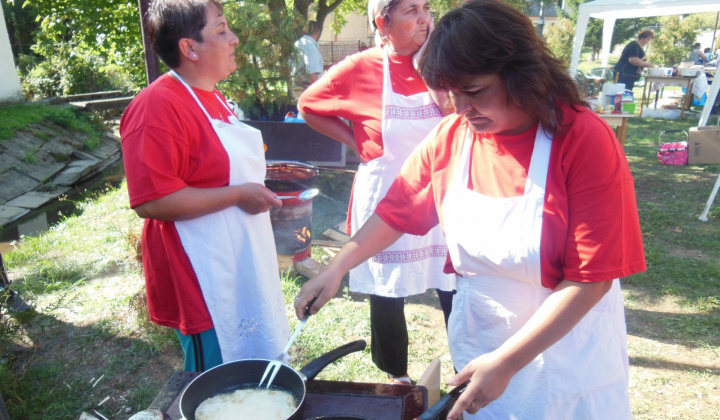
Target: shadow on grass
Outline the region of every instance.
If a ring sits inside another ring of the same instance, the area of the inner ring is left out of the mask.
[[[710,374],[715,376],[720,375],[720,369],[715,368],[684,363],[670,362],[665,360],[661,360],[643,357],[630,357],[630,365],[637,367],[641,367],[653,369],[670,369],[683,372],[698,372]]]
[[[709,347],[716,348],[720,347],[720,310],[713,310],[706,313],[671,313],[638,309],[626,309],[626,315],[628,330],[628,334],[653,340],[675,345],[682,341],[684,347],[695,348]]]
[[[173,372],[181,368],[182,352],[178,346],[163,345],[159,348],[144,340],[135,337],[119,336],[119,327],[114,320],[103,320],[84,326],[80,326],[65,322],[50,314],[40,313],[30,310],[16,316],[17,322],[22,328],[23,340],[16,340],[11,348],[6,348],[7,363],[0,365],[0,390],[5,398],[11,418],[24,419],[61,419],[78,418],[83,411],[90,413],[96,410],[108,418],[127,418],[130,414],[145,409]]]

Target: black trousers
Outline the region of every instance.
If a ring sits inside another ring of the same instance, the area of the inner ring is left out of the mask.
[[[371,343],[371,349],[372,359],[378,368],[393,376],[401,376],[406,374],[408,369],[408,349],[409,343],[407,326],[404,311],[405,298],[393,298],[370,295]],[[448,320],[452,307],[452,298],[456,291],[449,292],[436,289],[444,316],[446,328]]]
[[[630,75],[624,75],[620,73],[617,79],[617,83],[621,83],[625,84],[625,88],[626,90],[630,90],[632,91],[634,87],[634,85],[639,79],[639,77]]]

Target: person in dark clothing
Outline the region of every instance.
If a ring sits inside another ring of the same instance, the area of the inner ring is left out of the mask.
[[[625,84],[625,89],[632,90],[635,84],[640,78],[640,74],[643,67],[651,67],[655,64],[645,60],[646,56],[644,48],[655,36],[654,32],[649,29],[641,31],[638,35],[638,39],[632,41],[626,45],[621,54],[620,59],[613,68],[616,72],[617,76],[616,82]]]

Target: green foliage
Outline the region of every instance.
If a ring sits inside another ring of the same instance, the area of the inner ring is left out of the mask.
[[[56,53],[39,62],[33,66],[24,64],[30,68],[20,84],[27,99],[32,100],[55,96],[119,89],[127,91],[134,89],[130,76],[117,66],[107,64],[107,60],[90,52],[82,52],[75,50],[68,44],[59,44]]]
[[[87,133],[89,137],[86,143],[95,144],[88,149],[91,150],[99,143],[99,138],[102,132],[102,128],[99,121],[95,119],[90,115],[82,113],[76,113],[70,108],[53,107],[48,110],[46,114],[46,119],[68,129]]]
[[[572,20],[564,18],[559,18],[554,24],[549,26],[545,32],[546,42],[551,51],[560,59],[569,64],[571,57],[572,49],[567,46],[572,45],[575,32],[575,25]]]
[[[648,58],[651,62],[670,66],[677,65],[681,62],[686,60],[696,38],[698,19],[694,14],[681,20],[679,16],[671,16],[660,18],[661,27],[659,31],[656,31],[656,37],[650,44]]]
[[[36,20],[37,14],[33,7],[26,5],[24,0],[1,0],[2,6],[12,50],[14,55],[27,54],[31,52],[31,47],[34,42],[34,34],[38,26]]]
[[[629,39],[634,38],[641,29],[655,25],[658,19],[654,17],[648,18],[626,19],[620,19],[615,22],[611,44],[611,50],[617,45],[627,43]],[[588,23],[586,34],[584,39],[583,46],[591,49],[591,59],[594,60],[602,47],[602,41],[604,20],[591,17]],[[580,5],[591,0],[566,0],[566,11],[556,7],[557,14],[559,18],[570,19],[573,23],[573,37],[574,35],[574,27],[577,20],[577,10]],[[570,43],[565,45],[572,45],[572,37]],[[571,51],[566,54],[570,55]]]
[[[23,89],[29,100],[50,96],[113,89],[135,90],[145,82],[138,2],[134,1],[112,0],[25,0],[25,4],[37,12],[39,27],[32,49],[42,60],[33,66],[27,66],[27,62],[18,67],[24,72]]]
[[[240,40],[237,50],[236,59],[238,66],[236,71],[219,84],[219,88],[230,98],[236,101],[247,115],[259,115],[260,107],[271,111],[282,107],[292,101],[289,91],[290,70],[289,59],[294,50],[294,42],[297,38],[297,34],[305,22],[301,16],[293,10],[289,10],[283,7],[272,11],[267,5],[253,2],[225,3],[225,14],[231,27]]]
[[[27,163],[31,163],[30,164],[38,162],[37,161],[37,159],[34,154],[37,150],[33,150],[35,151],[30,151],[26,153],[23,160]]]

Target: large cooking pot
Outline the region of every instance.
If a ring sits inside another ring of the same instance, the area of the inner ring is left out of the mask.
[[[313,165],[307,163],[296,161],[268,161],[266,164],[266,169],[265,186],[273,192],[286,192],[303,191],[313,187],[318,174],[318,169]]]
[[[205,371],[194,379],[183,392],[180,399],[180,412],[184,419],[194,420],[197,407],[205,400],[218,394],[228,392],[240,388],[257,387],[267,366],[272,361],[265,359],[247,359],[226,363]],[[350,353],[364,350],[366,346],[365,340],[359,340],[346,344],[315,359],[298,371],[284,364],[280,368],[273,382],[273,386],[289,392],[293,395],[297,404],[295,411],[288,419],[301,419],[306,391],[305,382],[311,380],[329,364]]]

